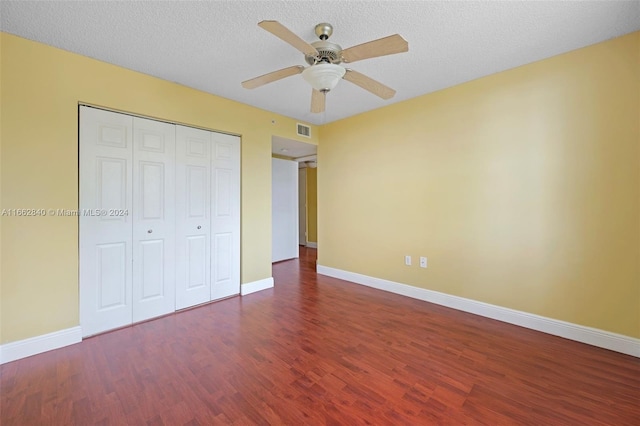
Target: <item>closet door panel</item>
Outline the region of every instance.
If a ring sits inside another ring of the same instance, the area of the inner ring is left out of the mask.
[[[211,299],[213,300],[234,295],[240,293],[240,144],[240,137],[216,133],[212,133],[212,211],[212,270]]]
[[[213,300],[238,294],[240,289],[240,138],[82,106],[80,110],[80,173],[79,178],[80,218],[80,318],[84,337]]]
[[[171,124],[134,117],[133,218],[133,322],[140,321],[166,314],[175,311],[175,126]]]
[[[132,141],[133,117],[83,106],[80,109],[79,153],[80,160],[79,179],[79,271],[80,321],[83,337],[130,324],[132,320],[132,217],[126,214],[132,210]]]
[[[127,244],[123,242],[116,243],[96,244],[96,279],[95,284],[97,288],[97,308],[98,312],[103,312],[123,307],[126,307],[129,298],[127,294],[127,271],[130,267],[127,263]]]
[[[177,273],[176,288],[176,308],[181,309],[209,301],[211,289],[210,273],[211,265],[210,255],[211,233],[211,188],[210,184],[211,168],[211,132],[176,125],[176,183],[177,193],[176,216],[176,269]]]

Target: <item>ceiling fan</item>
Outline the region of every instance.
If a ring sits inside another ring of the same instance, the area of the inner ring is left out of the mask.
[[[395,90],[354,70],[338,65],[342,63],[351,63],[356,61],[408,51],[408,42],[396,34],[351,47],[343,50],[340,45],[327,41],[333,32],[333,26],[327,23],[321,23],[315,26],[315,32],[320,40],[309,44],[279,22],[271,20],[264,20],[257,25],[278,37],[303,53],[309,66],[293,66],[282,69],[242,82],[243,88],[252,89],[291,76],[299,74],[312,86],[311,112],[318,113],[325,111],[325,101],[326,93],[333,89],[340,79],[344,79],[384,99],[389,99],[395,95]]]

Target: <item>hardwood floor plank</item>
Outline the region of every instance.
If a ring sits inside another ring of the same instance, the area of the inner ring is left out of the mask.
[[[315,274],[315,249],[302,248],[300,259],[274,264],[275,288],[206,305],[94,337],[77,344],[0,366],[0,425],[203,425],[226,424],[251,425],[401,425],[513,425],[632,425],[640,418],[640,359],[597,348],[504,323]]]

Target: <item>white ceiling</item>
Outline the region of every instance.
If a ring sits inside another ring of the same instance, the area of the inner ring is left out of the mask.
[[[635,31],[640,29],[640,1],[554,1],[462,2],[440,1],[119,1],[2,1],[0,5],[0,28],[4,31],[261,108],[315,124],[322,124],[431,92]],[[292,65],[305,65],[303,54],[256,25],[261,20],[278,20],[308,42],[315,41],[314,26],[321,21],[334,25],[333,41],[345,48],[395,33],[401,34],[409,43],[409,52],[357,62],[349,66],[397,90],[395,98],[385,101],[344,80],[327,96],[327,111],[320,114],[309,113],[311,89],[299,74],[253,90],[242,89],[240,83],[244,80]]]

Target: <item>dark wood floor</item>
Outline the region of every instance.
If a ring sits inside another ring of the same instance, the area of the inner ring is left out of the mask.
[[[427,425],[431,424],[636,425],[640,416],[640,363],[639,359],[315,274],[315,249],[302,249],[301,259],[274,264],[275,288],[243,297],[237,297],[95,337],[72,346],[3,365],[1,369],[0,425],[144,425],[275,424],[300,425],[329,424],[390,424]]]

